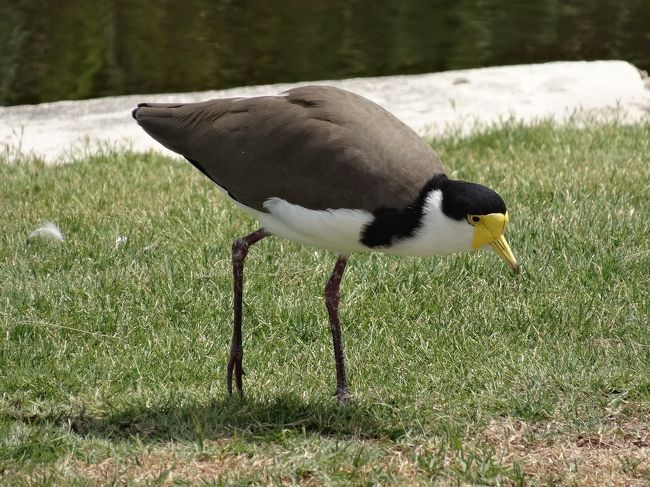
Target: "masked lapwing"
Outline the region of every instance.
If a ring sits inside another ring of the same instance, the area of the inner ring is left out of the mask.
[[[234,326],[227,371],[227,389],[231,395],[233,374],[238,392],[242,394],[243,355],[242,328],[243,263],[250,247],[267,236],[274,235],[307,245],[337,252],[338,257],[324,292],[332,333],[337,382],[335,395],[342,401],[350,397],[346,378],[338,309],[340,285],[349,255],[356,251],[376,251],[405,256],[428,256],[491,248],[517,272],[519,266],[504,236],[508,215],[503,199],[494,191],[482,185],[448,178],[436,153],[418,134],[378,105],[352,92],[325,86],[306,86],[289,90],[277,96],[217,99],[198,103],[176,104],[141,103],[132,113],[138,124],[152,137],[167,148],[181,155],[216,184],[235,205],[257,219],[262,227],[235,241],[231,247],[234,282]]]

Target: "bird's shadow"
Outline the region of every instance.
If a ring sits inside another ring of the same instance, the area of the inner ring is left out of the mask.
[[[230,398],[216,399],[207,403],[191,402],[161,406],[134,405],[115,409],[110,414],[98,416],[90,415],[83,410],[72,413],[21,416],[22,421],[29,423],[55,423],[68,425],[71,431],[84,438],[99,438],[117,441],[145,440],[151,442],[181,441],[188,442],[199,442],[236,437],[246,437],[259,441],[281,441],[285,434],[314,434],[337,437],[353,436],[365,438],[398,438],[405,433],[403,428],[381,418],[385,413],[379,405],[354,401],[341,405],[333,398],[307,402],[296,396],[286,395],[270,399]]]

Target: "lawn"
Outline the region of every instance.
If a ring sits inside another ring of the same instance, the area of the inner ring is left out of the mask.
[[[511,212],[508,239],[523,268],[517,277],[492,253],[414,259],[372,254],[353,254],[342,288],[341,314],[353,403],[340,407],[333,397],[335,380],[330,331],[321,294],[336,256],[271,237],[252,248],[247,261],[244,315],[245,399],[226,397],[225,372],[231,329],[230,245],[234,239],[255,229],[255,222],[229,204],[211,182],[187,163],[158,155],[110,151],[55,167],[28,160],[0,163],[0,484],[208,483],[217,484],[514,484],[647,485],[650,471],[650,125],[598,124],[586,127],[540,124],[527,128],[512,124],[467,138],[451,136],[433,142],[452,177],[481,182],[500,191]],[[56,221],[66,237],[62,242],[26,238],[44,220]]]

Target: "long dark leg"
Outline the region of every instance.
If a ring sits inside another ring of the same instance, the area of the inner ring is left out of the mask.
[[[232,246],[233,281],[234,299],[234,324],[230,352],[230,356],[227,367],[227,386],[228,394],[232,395],[232,386],[233,370],[235,374],[236,386],[241,397],[243,395],[242,376],[244,373],[242,365],[243,357],[242,330],[243,275],[243,271],[244,261],[250,247],[257,242],[270,234],[263,229],[260,229],[235,241]]]
[[[348,390],[345,372],[343,343],[341,337],[340,323],[338,309],[340,293],[340,285],[347,262],[347,256],[339,256],[325,289],[325,300],[326,306],[329,316],[332,334],[337,379],[336,396],[341,402],[351,399],[352,397]]]

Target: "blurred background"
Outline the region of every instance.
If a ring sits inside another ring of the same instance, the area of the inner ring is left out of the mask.
[[[258,84],[442,71],[454,69],[563,60],[623,59],[645,70],[650,69],[650,0],[514,0],[314,0],[217,1],[213,0],[67,0],[63,2],[44,0],[0,0],[0,106],[126,94],[195,91]]]

